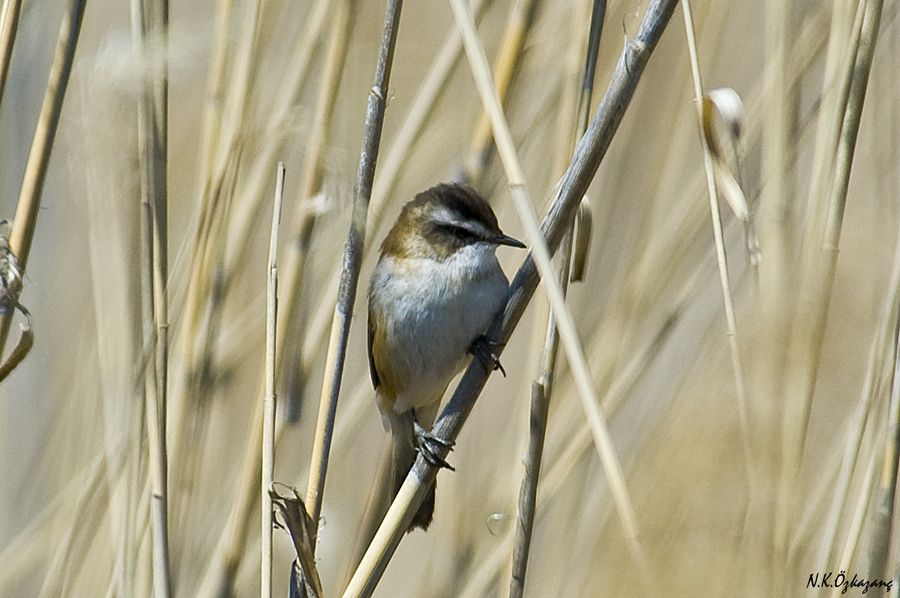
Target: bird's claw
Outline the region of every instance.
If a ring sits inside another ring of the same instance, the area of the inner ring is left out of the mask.
[[[448,463],[440,454],[441,449],[445,449],[452,450],[455,443],[449,440],[443,439],[424,429],[418,422],[414,422],[414,427],[417,449],[430,465],[440,468],[445,468],[451,471],[455,471],[455,468]]]
[[[506,373],[494,349],[503,347],[504,343],[490,340],[484,335],[480,335],[471,345],[469,352],[478,359],[481,363],[489,372],[499,370],[504,377],[506,377]]]

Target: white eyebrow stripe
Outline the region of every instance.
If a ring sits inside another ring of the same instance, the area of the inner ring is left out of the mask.
[[[459,225],[463,225],[463,223],[459,217],[453,212],[444,206],[440,206],[433,211],[432,218],[437,222],[442,224]]]
[[[433,211],[432,216],[433,220],[439,224],[457,226],[468,230],[478,237],[483,238],[491,237],[491,231],[478,220],[467,219],[463,219],[457,214],[444,206],[440,206]]]

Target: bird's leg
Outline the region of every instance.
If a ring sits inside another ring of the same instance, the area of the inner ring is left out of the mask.
[[[426,430],[419,424],[413,411],[412,415],[413,427],[417,449],[430,464],[436,467],[448,469],[455,472],[455,468],[448,463],[440,454],[440,450],[444,448],[452,450],[454,442],[441,438]]]
[[[469,353],[476,357],[489,372],[499,370],[504,377],[506,377],[506,373],[500,361],[498,355],[493,351],[497,348],[503,347],[504,343],[491,340],[485,335],[481,335],[475,339],[469,349]]]

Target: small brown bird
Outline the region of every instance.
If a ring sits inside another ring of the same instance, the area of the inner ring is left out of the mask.
[[[460,184],[441,184],[424,191],[407,203],[383,242],[369,290],[368,321],[368,351],[370,372],[383,422],[392,439],[391,466],[392,498],[396,495],[415,460],[417,449],[435,466],[449,467],[436,450],[451,444],[429,433],[449,381],[476,355],[489,367],[500,367],[483,334],[506,302],[509,284],[494,253],[499,245],[525,248],[523,243],[502,233],[490,205],[473,189]],[[409,532],[418,527],[426,529],[432,520],[434,505],[434,487],[412,520]]]

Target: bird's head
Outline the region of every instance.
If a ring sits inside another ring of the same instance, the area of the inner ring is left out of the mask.
[[[382,244],[382,254],[397,257],[428,257],[440,260],[447,259],[462,249],[476,246],[492,252],[499,245],[526,248],[523,243],[503,233],[498,225],[497,219],[489,204],[472,188],[459,184],[439,184],[420,193],[406,205]]]

